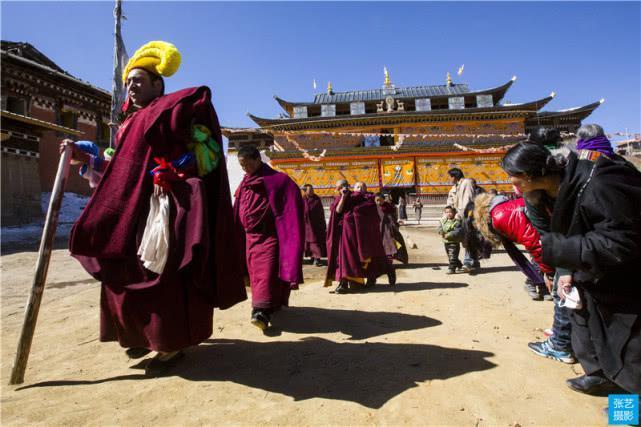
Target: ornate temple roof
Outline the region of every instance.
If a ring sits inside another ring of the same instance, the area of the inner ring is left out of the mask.
[[[392,85],[378,89],[324,93],[316,94],[313,102],[293,102],[287,101],[277,96],[273,96],[277,101],[285,110],[289,111],[295,106],[309,106],[327,104],[333,104],[357,102],[368,102],[383,101],[386,97],[391,95],[396,99],[408,99],[459,96],[471,96],[485,94],[490,94],[494,95],[494,103],[499,102],[516,79],[514,76],[511,80],[502,85],[495,87],[481,90],[471,91],[466,83],[446,85],[435,85],[404,87],[396,87]]]
[[[289,118],[270,119],[258,117],[250,114],[247,115],[262,128],[266,130],[291,130],[317,128],[331,128],[352,125],[388,125],[404,123],[436,122],[450,120],[463,120],[496,119],[518,117],[528,117],[533,115],[541,108],[552,100],[555,94],[553,93],[546,97],[526,103],[501,105],[492,107],[478,108],[468,108],[456,110],[449,110],[445,109],[426,111],[396,111],[389,113],[380,113],[356,115],[340,115],[327,117]]]

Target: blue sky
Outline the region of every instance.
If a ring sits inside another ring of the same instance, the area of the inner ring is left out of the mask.
[[[213,88],[214,102],[224,126],[254,126],[245,113],[274,118],[281,110],[272,95],[295,101],[312,100],[314,93],[324,91],[330,79],[335,91],[377,88],[383,83],[383,67],[388,66],[393,81],[398,86],[444,83],[446,72],[451,72],[455,81],[468,83],[473,90],[496,86],[508,81],[514,74],[519,78],[504,98],[515,103],[541,98],[556,90],[557,96],[545,109],[563,109],[607,99],[587,121],[601,123],[608,132],[624,131],[641,132],[641,3],[588,2],[412,3],[311,3],[125,2],[124,39],[130,54],[148,40],[160,39],[174,43],[183,53],[183,66],[167,83],[168,90],[204,84]],[[2,39],[29,42],[74,75],[103,88],[111,89],[113,2],[2,2]],[[459,65],[466,64],[462,78],[455,75]],[[313,78],[319,83],[316,92],[312,86]]]

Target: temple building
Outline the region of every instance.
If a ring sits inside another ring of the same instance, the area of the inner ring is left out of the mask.
[[[111,100],[111,94],[71,75],[31,44],[24,42],[14,42],[2,40],[0,52],[2,61],[1,90],[1,121],[0,131],[2,146],[1,166],[2,172],[2,225],[16,225],[31,222],[42,218],[41,201],[41,192],[48,192],[52,189],[58,165],[60,141],[65,138],[93,140],[104,148],[108,146],[110,133],[108,125]],[[67,182],[66,191],[88,195],[90,191],[89,184],[74,171]]]
[[[351,183],[358,180],[366,183],[371,191],[391,192],[395,199],[402,195],[417,195],[424,199],[443,200],[451,185],[446,171],[453,166],[461,168],[467,177],[475,178],[478,184],[487,189],[494,188],[500,191],[512,191],[506,176],[499,166],[500,157],[510,145],[523,139],[535,126],[551,126],[567,132],[575,132],[585,118],[601,104],[603,100],[579,107],[561,111],[540,111],[555,97],[554,93],[533,101],[515,104],[503,101],[507,92],[516,80],[516,76],[497,87],[481,90],[473,90],[463,83],[454,83],[448,72],[445,85],[402,87],[394,85],[386,68],[384,84],[378,89],[335,92],[330,82],[325,93],[317,94],[312,102],[294,102],[274,97],[284,111],[279,118],[271,119],[248,115],[260,127],[256,129],[223,129],[232,148],[257,142],[269,149],[266,153],[274,167],[287,173],[299,184],[311,183],[320,195],[331,196],[336,181],[344,177]]]

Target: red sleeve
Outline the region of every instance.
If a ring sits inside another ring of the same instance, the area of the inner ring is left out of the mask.
[[[542,262],[542,251],[540,235],[527,218],[524,211],[524,202],[522,198],[511,200],[496,206],[492,211],[492,225],[494,229],[511,241],[524,246],[537,263],[544,273],[552,273],[554,270]]]

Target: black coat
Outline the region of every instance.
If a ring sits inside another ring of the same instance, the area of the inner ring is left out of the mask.
[[[621,157],[609,158],[601,156],[594,162],[577,159],[576,155],[570,154],[554,205],[549,232],[542,234],[543,262],[553,267],[568,269],[573,272],[573,281],[586,299],[591,299],[589,307],[595,307],[589,315],[588,325],[600,364],[610,379],[622,369],[625,345],[638,328],[641,314],[641,172]]]

